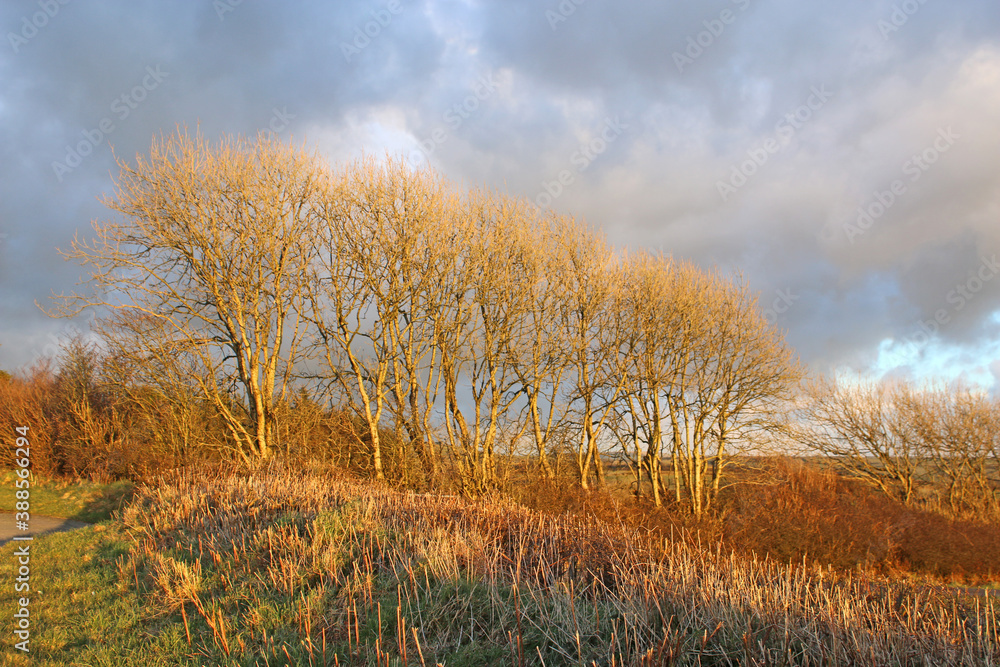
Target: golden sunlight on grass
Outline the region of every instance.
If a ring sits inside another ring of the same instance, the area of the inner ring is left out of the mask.
[[[804,565],[788,565],[693,547],[607,522],[533,512],[505,500],[471,502],[460,498],[397,492],[384,487],[273,468],[249,475],[188,473],[142,489],[123,517],[138,546],[120,567],[122,579],[134,580],[153,600],[152,614],[170,615],[180,609],[193,655],[228,660],[258,655],[272,664],[349,664],[573,664],[650,665],[673,664],[987,664],[1000,658],[994,599],[982,600]]]

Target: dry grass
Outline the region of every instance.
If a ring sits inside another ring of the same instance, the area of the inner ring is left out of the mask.
[[[180,609],[193,657],[235,664],[545,664],[590,665],[745,664],[984,665],[1000,661],[996,601],[964,598],[855,575],[843,575],[812,565],[792,566],[696,548],[618,524],[535,512],[501,499],[473,502],[454,497],[416,495],[341,479],[271,468],[251,474],[187,473],[143,489],[122,518],[138,542],[129,560],[121,562],[121,577],[149,591],[153,613],[169,617]]]

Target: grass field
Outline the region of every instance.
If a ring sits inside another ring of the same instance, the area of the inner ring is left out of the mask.
[[[983,665],[1000,662],[996,604],[992,599],[915,586],[805,564],[796,566],[671,543],[613,523],[537,513],[504,500],[480,501],[402,493],[364,483],[273,470],[249,475],[193,473],[140,489],[119,518],[79,531],[40,538],[32,546],[32,660],[14,654],[9,641],[4,649],[8,665],[80,665],[458,665],[873,664]],[[0,611],[11,618],[14,603],[9,585],[0,597]],[[0,559],[1,576],[11,581],[13,564],[10,554]]]
[[[15,666],[84,665],[120,666],[127,665],[168,665],[197,664],[186,659],[187,645],[167,629],[163,633],[149,614],[142,596],[120,576],[118,566],[127,556],[132,544],[127,535],[113,522],[71,532],[48,535],[36,539],[31,546],[31,586],[29,607],[31,616],[30,656],[13,649],[14,636],[6,632],[3,650],[3,664]],[[14,611],[13,582],[15,565],[12,542],[0,550],[0,575],[5,583],[0,605],[5,618],[10,619]]]
[[[81,480],[72,481],[64,479],[48,480],[34,479],[30,489],[30,506],[32,514],[66,518],[91,523],[109,519],[113,511],[121,507],[131,495],[134,490],[134,484],[126,481],[104,484]],[[0,511],[13,512],[16,499],[13,492],[16,475],[11,471],[4,471],[0,476]]]

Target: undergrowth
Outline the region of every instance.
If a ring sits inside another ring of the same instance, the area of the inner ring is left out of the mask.
[[[250,474],[184,473],[142,489],[122,517],[136,545],[119,564],[119,580],[133,583],[148,602],[148,623],[181,628],[191,664],[288,665],[368,664],[475,665],[858,664],[881,665],[925,664],[976,665],[1000,661],[995,601],[905,585],[859,573],[839,573],[821,565],[743,557],[719,548],[698,548],[626,522],[534,511],[501,498],[473,502],[455,497],[412,494],[344,479],[273,469]]]
[[[811,561],[840,570],[859,570],[900,578],[912,578],[941,583],[986,586],[1000,582],[1000,522],[988,520],[977,521],[952,519],[936,512],[907,506],[858,481],[794,460],[778,458],[756,462],[754,469],[740,473],[741,482],[723,490],[713,510],[697,520],[684,509],[668,502],[657,509],[649,501],[611,490],[584,491],[571,484],[548,482],[515,485],[512,497],[529,508],[556,515],[567,513],[652,531],[662,537],[687,540],[692,546],[722,543],[726,549],[788,563]]]

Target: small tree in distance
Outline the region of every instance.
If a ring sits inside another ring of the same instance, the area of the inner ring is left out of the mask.
[[[930,503],[951,516],[982,518],[1000,514],[1000,470],[996,456],[1000,439],[1000,406],[994,398],[961,385],[919,385],[899,379],[874,380],[838,378],[818,378],[809,385],[798,416],[796,436],[800,443],[833,461],[843,473],[867,482],[888,496],[907,505]]]

